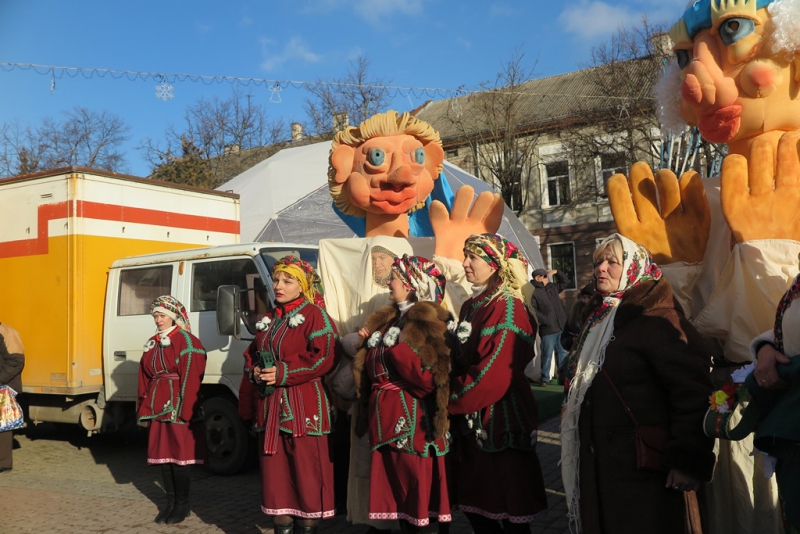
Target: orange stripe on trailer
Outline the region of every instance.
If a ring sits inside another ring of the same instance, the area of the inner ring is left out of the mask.
[[[117,205],[80,201],[68,201],[38,206],[37,220],[38,228],[37,238],[0,242],[0,258],[44,254],[48,253],[49,228],[48,223],[52,220],[67,218],[75,205],[77,217],[144,224],[150,224],[195,230],[211,231],[221,233],[238,234],[240,230],[240,222],[234,220],[183,214],[140,208],[134,208]]]
[[[77,215],[86,218],[145,224],[156,224],[160,226],[169,226],[179,228],[237,234],[241,231],[239,222],[234,220],[183,214],[157,210],[83,201],[77,201]]]

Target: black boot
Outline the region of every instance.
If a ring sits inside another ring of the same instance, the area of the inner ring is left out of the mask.
[[[166,493],[167,504],[165,508],[163,508],[155,518],[155,522],[161,524],[165,523],[167,519],[172,512],[175,505],[175,488],[172,470],[172,464],[161,464],[161,471],[163,486]]]
[[[293,534],[294,528],[295,527],[294,523],[289,523],[287,524],[274,524],[274,534]]]
[[[182,522],[189,514],[190,510],[189,499],[190,481],[189,466],[185,466],[173,465],[173,475],[175,487],[175,505],[172,511],[166,520],[166,524],[176,524]]]
[[[406,520],[399,519],[398,521],[400,528],[401,534],[421,534],[421,529],[415,525]]]

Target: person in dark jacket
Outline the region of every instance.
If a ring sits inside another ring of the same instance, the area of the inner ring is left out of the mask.
[[[22,391],[21,375],[24,365],[24,349],[18,333],[12,328],[5,324],[0,324],[0,385],[7,385],[18,393]],[[13,430],[0,432],[0,472],[10,471],[13,466],[12,456],[13,444]]]
[[[532,274],[532,282],[535,288],[531,301],[532,306],[535,311],[538,324],[538,332],[541,340],[540,347],[542,371],[540,381],[538,385],[545,386],[549,384],[553,353],[556,352],[557,370],[561,367],[568,353],[561,344],[561,336],[567,321],[566,313],[559,296],[565,287],[569,285],[570,280],[565,274],[555,270],[535,269]],[[555,275],[556,282],[550,282],[548,278]]]

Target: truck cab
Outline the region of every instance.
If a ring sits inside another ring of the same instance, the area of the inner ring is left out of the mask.
[[[201,341],[207,352],[207,364],[201,392],[209,451],[209,470],[221,474],[235,473],[244,463],[248,447],[248,432],[238,416],[237,403],[243,370],[243,352],[255,336],[255,322],[275,304],[271,276],[275,261],[287,255],[294,255],[317,267],[317,246],[279,243],[248,243],[130,257],[115,261],[109,271],[104,315],[103,352],[104,387],[95,404],[85,407],[80,423],[89,431],[99,431],[118,425],[136,402],[138,370],[144,343],[156,330],[149,309],[150,303],[160,295],[173,295],[186,307],[192,331]],[[234,328],[220,334],[217,315],[218,288],[227,288],[226,296],[235,295],[236,301],[232,316],[230,306],[224,306],[225,322],[236,321]]]

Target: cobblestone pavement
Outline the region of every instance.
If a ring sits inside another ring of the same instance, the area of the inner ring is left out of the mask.
[[[144,431],[129,431],[86,438],[75,431],[52,425],[41,425],[14,436],[19,448],[14,451],[14,470],[0,474],[0,532],[77,533],[147,533],[151,532],[253,534],[272,532],[271,523],[260,510],[260,482],[255,466],[238,475],[227,477],[216,476],[197,466],[192,473],[192,515],[181,524],[168,526],[152,523],[163,497],[158,468],[146,467],[146,436]],[[560,445],[556,417],[540,426],[538,451],[544,474],[550,512],[548,518],[531,526],[531,534],[567,534],[566,506],[558,463]],[[341,515],[321,523],[319,534],[366,534],[367,526],[349,525]],[[472,531],[464,516],[456,511],[450,534],[468,534]]]

